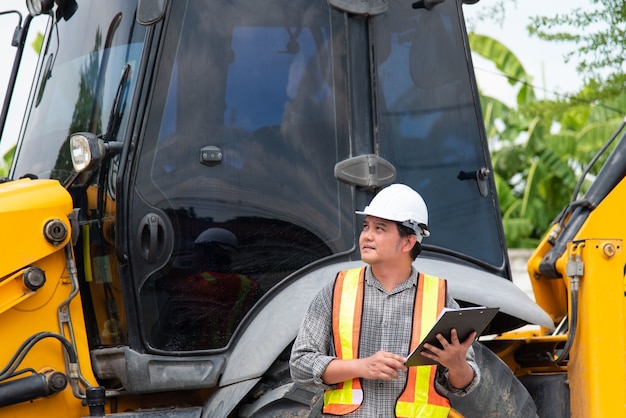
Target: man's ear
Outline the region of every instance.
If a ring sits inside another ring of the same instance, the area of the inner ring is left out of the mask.
[[[413,234],[410,234],[405,237],[403,237],[407,240],[404,242],[406,242],[405,246],[403,248],[404,251],[406,251],[410,252],[413,248],[417,240],[417,236]]]

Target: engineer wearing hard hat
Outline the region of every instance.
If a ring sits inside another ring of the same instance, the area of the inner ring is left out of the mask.
[[[476,336],[474,332],[464,341],[459,341],[454,330],[449,341],[439,335],[442,349],[427,345],[423,355],[437,361],[441,366],[406,367],[404,363],[410,347],[415,344],[415,335],[419,335],[423,317],[437,315],[445,306],[457,308],[458,304],[447,293],[446,280],[416,271],[412,263],[420,253],[422,239],[429,236],[427,207],[419,194],[407,185],[393,184],[381,190],[364,210],[355,213],[365,216],[359,240],[361,258],[367,267],[339,272],[335,280],[323,289],[313,300],[306,314],[292,350],[290,364],[292,378],[298,383],[318,385],[325,388],[323,415],[343,415],[354,417],[449,417],[451,396],[464,396],[478,385],[480,375],[471,346]]]

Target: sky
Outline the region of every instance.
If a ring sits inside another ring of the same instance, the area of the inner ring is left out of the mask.
[[[483,35],[487,35],[501,42],[518,57],[527,73],[533,77],[533,85],[538,98],[554,99],[556,94],[571,93],[579,90],[582,85],[582,80],[576,69],[577,60],[574,56],[570,62],[565,62],[565,54],[574,50],[575,45],[564,43],[546,42],[529,35],[527,29],[532,16],[545,16],[552,17],[558,14],[565,14],[577,8],[590,8],[592,0],[482,0],[475,4],[463,6],[468,31]],[[484,94],[496,97],[509,105],[515,104],[514,90],[498,72],[494,65],[473,53],[474,68],[478,84]],[[500,4],[505,4],[505,21],[497,23],[489,20],[478,20],[479,17]]]
[[[539,15],[552,16],[558,13],[565,13],[577,7],[589,7],[591,0],[482,0],[475,4],[463,6],[468,29],[479,34],[491,36],[504,44],[519,58],[527,73],[532,75],[538,98],[553,98],[555,93],[574,92],[582,86],[581,80],[575,69],[576,62],[565,63],[563,56],[572,46],[549,43],[530,37],[526,29],[530,16]],[[473,58],[478,85],[485,94],[496,97],[509,105],[514,105],[514,90],[498,72],[493,64],[474,54]],[[16,49],[10,46],[10,41],[17,22],[17,15],[0,15],[0,103],[4,103],[4,94]],[[0,145],[0,157],[13,144],[19,133],[20,110],[10,115]],[[477,21],[478,17],[499,4],[505,4],[505,21],[501,24],[488,20]],[[30,81],[27,77],[18,80],[17,94],[14,100],[23,106],[29,93]],[[0,11],[9,10],[21,10],[24,19],[27,13],[24,0],[0,0]],[[29,41],[24,54],[25,62],[23,69],[32,69],[36,65],[37,57]]]

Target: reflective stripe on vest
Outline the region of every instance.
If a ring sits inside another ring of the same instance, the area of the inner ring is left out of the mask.
[[[403,417],[440,418],[448,417],[450,410],[450,404],[447,398],[440,395],[436,392],[434,383],[436,372],[436,366],[427,366],[409,367],[406,387],[396,403],[396,417]],[[438,316],[445,305],[446,299],[446,282],[438,277],[419,273],[417,292],[415,298],[411,343],[409,352],[413,350],[426,335],[435,323]]]
[[[360,324],[363,302],[363,293],[364,269],[353,269],[340,272],[336,278],[333,296],[333,308],[332,321],[334,344],[337,357],[345,360],[358,359],[358,345],[360,333]],[[323,412],[336,415],[344,415],[358,409],[364,397],[359,378],[339,383],[335,389],[325,391]]]
[[[333,335],[337,357],[343,359],[358,359],[358,348],[363,300],[364,282],[364,267],[340,272],[336,279],[333,296]],[[398,417],[447,417],[450,408],[448,400],[437,393],[434,388],[434,378],[437,366],[409,367],[407,384],[396,405],[396,413]],[[445,305],[446,291],[445,281],[436,277],[420,274],[418,281],[418,289],[414,306],[413,327],[410,348],[415,348],[435,322],[437,315]],[[337,384],[337,388],[325,391],[323,412],[336,415],[343,415],[354,411],[362,404],[363,394],[359,378]]]

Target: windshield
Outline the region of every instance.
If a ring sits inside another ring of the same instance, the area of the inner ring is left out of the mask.
[[[12,172],[12,178],[18,178],[27,175],[58,180],[63,184],[73,173],[69,151],[68,138],[71,133],[83,131],[104,135],[109,124],[119,84],[123,89],[116,109],[122,111],[117,118],[110,140],[121,138],[125,132],[129,113],[122,110],[129,107],[136,80],[136,70],[143,46],[144,28],[135,24],[135,3],[130,1],[108,1],[100,3],[81,3],[76,12],[68,21],[62,19],[48,28],[50,42],[42,51],[42,70],[33,90],[30,109],[22,137],[18,145],[18,154]],[[126,65],[130,65],[130,71],[125,73]]]
[[[397,181],[411,185],[423,196],[428,205],[431,235],[425,242],[426,247],[437,247],[486,263],[492,268],[503,269],[506,255],[501,244],[500,216],[495,191],[485,182],[485,195],[481,195],[476,179],[476,172],[483,168],[490,169],[487,146],[481,133],[482,122],[478,97],[472,90],[473,82],[472,65],[463,41],[463,21],[458,2],[446,1],[429,10],[412,8],[400,1],[393,0],[386,14],[376,17],[374,21],[378,87],[378,113],[381,156],[390,161],[397,169]]]

